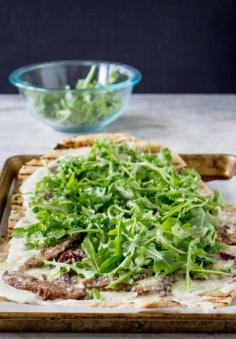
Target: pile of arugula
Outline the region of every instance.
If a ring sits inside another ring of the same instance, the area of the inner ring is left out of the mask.
[[[81,261],[71,264],[54,263],[61,270],[72,270],[82,277],[91,277],[112,275],[117,278],[109,284],[109,288],[114,288],[121,283],[133,284],[132,275],[144,272],[150,267],[154,268],[155,273],[166,275],[177,272],[186,276],[186,282],[189,289],[191,278],[204,278],[212,274],[228,274],[223,271],[215,271],[210,269],[212,264],[216,261],[216,253],[220,250],[220,245],[217,240],[217,230],[219,223],[217,215],[220,207],[219,194],[212,196],[204,196],[198,192],[200,177],[196,171],[188,168],[177,170],[172,164],[170,151],[164,148],[157,156],[149,152],[145,153],[131,149],[125,144],[119,145],[103,140],[96,140],[88,156],[67,158],[59,162],[57,173],[51,173],[38,183],[30,205],[38,221],[27,228],[15,228],[14,235],[20,237],[25,236],[25,243],[28,248],[39,248],[43,246],[51,246],[62,239],[79,233],[83,234],[82,248],[88,256]]]
[[[122,100],[113,90],[107,91],[102,89],[104,88],[94,77],[96,69],[96,65],[92,65],[86,79],[79,79],[73,89],[84,90],[101,89],[101,92],[95,92],[71,91],[71,87],[67,85],[64,92],[49,92],[45,93],[26,91],[25,95],[35,108],[38,114],[40,114],[42,117],[67,126],[76,126],[81,125],[94,124],[103,120],[121,109],[122,105]],[[115,70],[111,75],[110,79],[107,82],[105,86],[127,80],[127,76]]]

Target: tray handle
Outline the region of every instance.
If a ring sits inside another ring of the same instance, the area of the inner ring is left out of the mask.
[[[199,172],[202,177],[203,181],[220,180],[226,180],[231,178],[236,175],[236,158],[234,155],[220,154],[182,154],[181,156],[185,161],[189,167],[191,167],[195,169]]]

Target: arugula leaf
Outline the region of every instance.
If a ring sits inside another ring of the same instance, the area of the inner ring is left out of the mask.
[[[82,249],[83,249],[87,256],[86,260],[92,267],[96,272],[100,272],[100,263],[99,265],[97,254],[92,243],[89,239],[90,238],[85,238],[81,245]]]
[[[92,299],[103,299],[103,297],[101,295],[100,290],[96,288],[92,288],[90,291],[90,295]]]
[[[130,278],[131,276],[131,272],[127,273],[125,273],[120,275],[119,278],[114,280],[110,282],[106,288],[107,289],[114,289],[120,284],[130,284],[131,280],[130,282],[131,278]]]
[[[192,267],[192,250],[194,243],[194,241],[192,241],[189,243],[187,255],[186,272],[186,286],[188,291],[190,291],[190,274]]]

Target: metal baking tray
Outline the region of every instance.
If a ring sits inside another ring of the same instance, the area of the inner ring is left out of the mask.
[[[93,312],[71,312],[69,307],[64,307],[63,311],[58,312],[52,309],[47,310],[47,306],[39,306],[32,312],[29,305],[23,310],[20,304],[3,302],[0,308],[0,331],[41,331],[90,332],[180,332],[236,332],[236,313],[191,313],[155,312],[148,310],[139,313],[118,311],[114,312],[97,312],[95,308]],[[186,161],[189,166],[195,168],[201,175],[204,181],[210,180],[231,179],[236,173],[236,159],[234,155],[218,154],[181,154],[182,158]],[[6,230],[10,207],[10,200],[13,190],[14,192],[15,179],[21,166],[31,159],[40,157],[37,155],[17,155],[7,159],[4,165],[0,177],[0,217],[1,225],[0,229],[2,234]],[[12,304],[10,308],[7,304]]]

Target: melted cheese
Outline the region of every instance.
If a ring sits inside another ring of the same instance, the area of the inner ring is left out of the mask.
[[[227,234],[231,235],[235,235],[236,231],[236,209],[233,209],[233,208],[229,210],[222,209],[219,218],[220,216],[220,218],[222,225],[227,225]]]
[[[212,279],[210,280],[195,280],[191,281],[191,292],[187,292],[185,281],[178,281],[174,286],[172,291],[173,295],[172,299],[176,301],[180,301],[188,306],[195,306],[204,302],[204,294],[208,292],[217,290],[218,291],[224,293],[230,292],[231,290],[235,289],[235,285],[233,282],[226,279]]]

